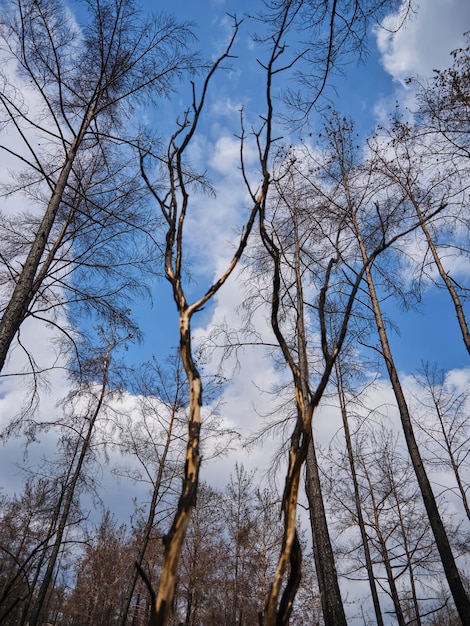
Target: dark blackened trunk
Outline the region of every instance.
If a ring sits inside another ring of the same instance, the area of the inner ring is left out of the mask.
[[[463,626],[470,626],[470,600],[463,585],[452,551],[430,482],[421,457],[415,435],[408,407],[393,359],[370,267],[366,269],[366,276],[378,332],[387,369],[398,407],[406,442],[412,463],[442,563],[449,587]]]
[[[394,362],[381,310],[380,303],[375,287],[370,261],[358,222],[354,213],[351,217],[363,262],[366,267],[365,275],[372,308],[383,355],[392,388],[396,399],[405,439],[420,490],[442,563],[449,587],[463,626],[470,626],[470,600],[463,585],[431,486],[416,440],[409,410]]]
[[[328,529],[321,488],[319,472],[313,440],[311,437],[308,449],[306,463],[306,492],[309,504],[309,508],[313,542],[313,550],[322,606],[324,622],[325,626],[347,626],[347,623],[340,591],[335,563],[334,555]]]
[[[336,368],[338,377],[338,393],[343,423],[344,433],[349,463],[354,491],[354,498],[358,524],[361,536],[366,564],[366,569],[374,607],[374,610],[377,622],[377,626],[384,626],[382,614],[373,570],[373,566],[369,546],[369,540],[367,534],[363,515],[355,462],[349,425],[345,396],[343,387],[340,361],[338,359]]]
[[[453,304],[464,344],[470,355],[470,334],[462,302],[455,288],[453,280],[446,271],[444,267],[436,245],[426,222],[426,219],[421,210],[420,204],[406,184],[405,190],[409,195],[411,201],[415,209],[421,229],[423,233],[437,269],[442,280],[449,294]]]
[[[80,131],[75,138],[69,149],[42,220],[21,271],[17,279],[15,287],[0,321],[0,372],[2,371],[11,344],[21,325],[27,316],[29,307],[34,297],[41,285],[41,281],[36,281],[39,267],[48,243],[67,184],[69,176],[82,141],[94,115],[91,107],[86,117],[83,121]]]

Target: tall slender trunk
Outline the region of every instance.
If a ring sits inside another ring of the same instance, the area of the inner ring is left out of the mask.
[[[178,504],[176,513],[169,531],[164,540],[164,554],[159,587],[155,602],[155,616],[148,626],[165,626],[170,614],[176,585],[177,567],[186,532],[196,500],[200,465],[201,461],[199,451],[201,420],[202,392],[201,378],[192,356],[190,320],[195,307],[182,306],[183,296],[180,296],[180,352],[184,369],[188,380],[190,393],[189,400],[188,433],[185,464],[182,489]]]
[[[71,144],[39,227],[17,280],[15,287],[0,321],[0,372],[2,371],[11,344],[16,334],[28,313],[28,308],[41,284],[36,281],[38,269],[45,251],[67,185],[68,179],[83,138],[93,118],[94,110],[90,107],[80,129]]]
[[[371,269],[368,264],[368,258],[365,246],[356,220],[353,215],[353,221],[363,261],[366,266],[365,276],[383,355],[391,384],[396,400],[403,429],[404,436],[421,493],[440,556],[449,587],[463,626],[470,626],[470,600],[467,595],[459,573],[430,482],[425,469],[415,436],[410,414],[391,351],[378,297],[375,287]]]
[[[318,466],[313,439],[311,438],[308,446],[306,464],[306,478],[305,482],[307,498],[308,498],[313,542],[313,550],[323,612],[324,626],[348,626],[345,614],[338,581],[334,555],[330,538],[324,506]]]
[[[40,621],[40,617],[43,606],[52,581],[57,560],[72,506],[76,490],[81,474],[85,459],[89,450],[96,422],[106,395],[110,357],[112,347],[110,344],[103,360],[103,373],[100,393],[97,404],[93,413],[89,419],[88,427],[80,448],[80,453],[68,487],[66,487],[64,502],[51,554],[48,560],[46,571],[39,590],[37,599],[29,616],[29,626],[36,626]]]
[[[312,421],[314,412],[320,402],[329,380],[334,363],[345,337],[350,310],[355,297],[357,285],[353,286],[343,320],[340,334],[334,349],[330,348],[326,337],[325,304],[332,269],[336,262],[336,256],[329,261],[319,299],[319,313],[322,332],[322,349],[324,360],[324,369],[314,394],[310,388],[303,288],[303,271],[301,259],[302,248],[300,240],[297,207],[294,199],[291,214],[294,237],[294,255],[296,323],[296,351],[292,351],[284,336],[279,324],[281,300],[281,251],[262,223],[262,235],[265,246],[274,263],[271,316],[271,325],[286,362],[293,375],[297,413],[295,426],[291,437],[288,468],[282,502],[284,518],[284,530],[282,547],[266,606],[265,626],[287,626],[296,592],[300,583],[302,554],[296,528],[297,505],[302,466],[307,463],[306,490],[309,498],[312,532],[320,566],[318,573],[319,585],[323,588],[322,601],[326,626],[345,626],[346,622],[327,525],[312,437]],[[278,609],[277,604],[283,577],[288,570],[289,576]]]
[[[384,626],[383,618],[378,595],[369,545],[369,540],[366,529],[362,508],[353,449],[351,436],[349,426],[349,421],[343,384],[340,358],[336,363],[338,394],[348,457],[354,491],[354,497],[356,513],[365,557],[367,574],[372,597],[377,626]]]
[[[266,237],[274,263],[273,297],[271,315],[272,326],[285,358],[291,369],[294,380],[297,414],[296,423],[291,438],[287,476],[282,501],[282,507],[284,515],[284,530],[282,547],[266,606],[266,626],[283,626],[288,624],[294,597],[300,583],[301,552],[296,527],[296,513],[302,466],[306,461],[312,437],[312,419],[315,406],[309,392],[309,372],[306,348],[307,344],[304,317],[304,306],[298,235],[297,215],[295,206],[292,215],[295,237],[296,310],[296,337],[298,357],[298,364],[293,358],[290,350],[279,326],[280,282],[280,253],[273,240]],[[283,577],[290,565],[289,579],[278,607],[277,605]],[[315,523],[318,516],[325,515],[322,502],[321,508],[317,508],[312,519],[312,533],[317,533]],[[324,600],[328,605],[331,588],[325,588]],[[322,395],[317,394],[317,404]],[[333,566],[333,561],[327,562]]]
[[[363,468],[364,474],[368,483],[372,503],[374,519],[374,525],[378,543],[380,555],[385,568],[389,588],[397,620],[399,626],[406,626],[406,622],[403,613],[392,567],[387,546],[386,541],[383,535],[380,523],[379,511],[375,496],[374,487],[367,468],[364,463]]]
[[[298,226],[297,206],[295,204],[291,213],[294,230],[295,244],[294,261],[296,309],[296,339],[298,354],[298,363],[293,359],[290,348],[285,340],[279,324],[279,313],[281,294],[281,252],[262,224],[262,234],[265,246],[274,262],[271,315],[271,324],[285,359],[293,374],[297,409],[296,421],[290,443],[288,467],[282,501],[282,510],[284,518],[284,527],[281,550],[266,604],[265,615],[265,626],[287,626],[291,614],[293,601],[300,583],[302,554],[297,532],[297,506],[302,466],[306,458],[308,441],[311,437],[311,425],[314,407],[310,399],[308,361],[306,351],[306,336],[304,316],[304,306]],[[289,569],[289,577],[278,607],[278,602],[285,573]]]
[[[462,303],[452,280],[448,273],[446,272],[434,241],[427,225],[419,204],[412,191],[405,184],[405,190],[409,196],[417,215],[421,229],[423,233],[437,269],[451,298],[453,304],[465,347],[470,355],[470,334]]]
[[[162,481],[165,464],[170,446],[174,421],[176,416],[177,408],[173,406],[170,420],[167,431],[164,449],[160,460],[159,467],[153,490],[152,497],[138,553],[135,562],[136,566],[133,570],[130,582],[127,590],[120,622],[120,626],[125,626],[130,606],[139,574],[138,570],[142,565],[143,561],[149,542],[155,518],[155,514]]]

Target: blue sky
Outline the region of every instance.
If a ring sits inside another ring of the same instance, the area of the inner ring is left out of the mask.
[[[233,72],[220,74],[209,96],[207,111],[192,154],[193,160],[207,170],[219,193],[217,200],[195,199],[195,215],[189,244],[194,282],[190,289],[195,294],[200,294],[226,262],[233,228],[238,224],[237,218],[246,201],[238,170],[238,109],[242,103],[255,120],[258,113],[262,87],[254,89],[252,76],[253,52],[249,44],[248,30],[241,33]],[[464,0],[448,0],[438,3],[423,3],[406,29],[388,37],[371,32],[369,38],[369,56],[360,66],[353,63],[346,68],[347,75],[336,79],[337,91],[329,90],[333,105],[342,113],[352,116],[364,138],[379,123],[386,123],[397,102],[413,107],[413,94],[405,79],[414,75],[431,76],[433,69],[446,67],[451,59],[449,53],[463,42],[462,32],[467,24],[470,28],[470,8]],[[425,360],[458,373],[464,385],[469,381],[468,356],[463,345],[448,294],[430,285],[416,310],[401,311],[391,299],[384,306],[384,311],[398,326],[400,332],[390,332],[391,347],[406,388],[416,392],[412,376]],[[240,353],[240,367],[234,371],[228,362],[225,372],[229,379],[224,391],[223,415],[226,423],[249,435],[263,423],[258,414],[268,414],[271,399],[259,390],[270,388],[278,375],[261,348],[250,348]],[[170,287],[164,280],[155,287],[155,301],[152,310],[143,305],[137,311],[147,337],[144,343],[130,353],[136,360],[166,353],[177,341],[177,314],[170,298]],[[225,11],[232,12],[235,4],[240,15],[245,5],[241,3],[204,2],[196,7],[191,3],[179,3],[185,10],[180,14],[201,21],[201,42],[209,57],[214,50],[220,52],[223,39],[229,33]],[[207,335],[215,325],[225,320],[235,327],[239,322],[237,308],[242,298],[242,290],[233,277],[209,306],[194,318],[194,334],[198,340]],[[202,466],[202,476],[221,488],[232,470],[234,458],[251,468],[267,469],[278,444],[268,439],[263,446],[237,451],[235,455]],[[325,405],[314,421],[318,439],[326,446],[340,428],[337,410]],[[370,399],[371,403],[395,405],[383,371],[382,381]],[[161,107],[168,124],[187,105],[179,95]],[[214,362],[205,367],[209,373],[217,370]],[[469,279],[468,268],[463,273],[464,279]],[[260,325],[266,325],[265,319],[258,319]]]
[[[241,223],[240,216],[248,203],[238,167],[239,108],[245,107],[247,119],[254,124],[259,122],[264,85],[260,84],[256,53],[250,42],[251,24],[246,20],[234,49],[239,58],[233,60],[233,70],[218,75],[209,94],[204,118],[190,154],[193,162],[207,173],[219,192],[216,198],[196,197],[190,223],[188,246],[192,262],[191,295],[200,295],[225,266],[230,255],[234,232]],[[470,29],[470,5],[467,0],[423,0],[406,28],[395,34],[385,31],[369,32],[369,55],[362,65],[351,63],[335,81],[336,90],[327,91],[332,104],[339,112],[353,117],[362,136],[366,136],[377,124],[386,122],[398,102],[413,107],[413,91],[404,82],[407,77],[415,75],[430,76],[434,68],[445,68],[450,62],[449,52],[463,43],[463,32]],[[392,350],[409,389],[414,386],[409,376],[425,361],[436,362],[446,370],[459,370],[455,377],[469,384],[468,355],[464,350],[448,294],[430,286],[417,310],[403,313],[390,301],[384,310],[399,325],[400,333],[391,335]],[[259,391],[269,387],[278,374],[261,349],[253,348],[241,353],[241,367],[235,371],[231,362],[225,369],[230,379],[225,389],[223,416],[226,423],[247,434],[260,426],[259,414],[268,412],[271,400]],[[228,13],[240,15],[252,11],[253,1],[217,0],[147,2],[148,9],[172,11],[178,18],[194,22],[200,48],[207,59],[220,53],[230,33]],[[136,301],[135,314],[144,332],[144,343],[130,347],[127,358],[137,364],[156,356],[163,360],[178,340],[178,319],[168,283],[163,279],[152,286],[154,302]],[[200,341],[215,324],[225,320],[234,325],[238,323],[237,307],[242,300],[242,289],[233,276],[209,306],[195,318],[194,336]],[[266,469],[276,448],[270,440],[262,447],[254,448],[250,454],[244,449],[231,456],[203,466],[202,476],[220,487],[226,484],[235,459],[251,467]],[[34,347],[35,355],[42,364],[56,363],[52,332],[27,321],[22,332],[24,340]],[[4,426],[20,406],[25,393],[24,380],[6,377],[0,383],[0,425]],[[172,134],[175,119],[189,104],[179,92],[168,101],[162,102],[158,110],[145,112],[149,122],[158,124],[162,136]],[[21,461],[21,441],[11,441],[0,452],[0,472],[5,489],[17,490],[21,483],[14,464]],[[60,369],[51,373],[48,392],[42,395],[40,415],[56,414],[56,404],[68,391],[68,382]],[[127,504],[138,491],[131,485],[118,484],[107,476],[107,504],[124,517]],[[338,411],[327,405],[316,419],[315,426],[326,445],[339,428]],[[54,443],[47,434],[33,447],[31,458],[54,451]],[[383,382],[370,402],[394,402],[387,384]],[[22,367],[21,356],[17,350],[12,354],[11,367],[15,369]],[[248,151],[247,161],[256,182],[255,155]],[[469,268],[461,268],[462,278],[469,281]],[[0,175],[6,176],[6,166],[0,162]],[[392,16],[387,18],[387,25],[394,25]],[[207,371],[215,371],[216,365],[210,364]],[[294,136],[289,140],[294,143],[300,139]],[[125,398],[131,407],[133,398]],[[259,317],[260,325],[267,322]],[[111,455],[111,461],[120,461]]]
[[[325,92],[329,103],[341,113],[352,117],[363,138],[379,123],[386,123],[397,102],[413,107],[413,94],[405,79],[416,74],[430,76],[434,68],[444,68],[450,61],[449,52],[462,43],[466,23],[470,28],[470,8],[463,0],[442,0],[441,2],[423,3],[411,17],[406,28],[395,34],[378,30],[369,32],[367,57],[360,63],[351,60],[342,73],[334,77],[334,85]],[[233,69],[218,75],[209,94],[207,107],[192,155],[208,173],[219,194],[218,203],[208,202],[201,223],[214,219],[224,231],[210,234],[206,241],[197,232],[191,240],[193,264],[194,294],[199,293],[214,275],[214,268],[220,260],[218,246],[228,242],[237,200],[243,207],[244,200],[239,177],[235,175],[237,166],[235,134],[239,131],[238,109],[243,105],[248,119],[255,124],[263,109],[259,67],[255,60],[257,54],[250,42],[250,35],[256,27],[248,18],[242,26],[234,52],[239,57],[232,62]],[[391,336],[398,366],[406,372],[420,366],[421,360],[440,361],[445,368],[462,367],[467,363],[465,350],[460,345],[458,329],[446,293],[431,287],[417,310],[403,314],[390,304],[388,313],[395,319],[399,317],[400,334]],[[209,58],[219,53],[230,33],[230,20],[227,15],[236,13],[239,17],[253,10],[251,2],[219,1],[212,0],[196,3],[181,1],[175,3],[163,2],[157,6],[194,23],[203,54]],[[155,285],[153,309],[149,309],[144,303],[138,307],[137,314],[146,334],[146,341],[138,347],[138,358],[167,351],[177,342],[177,320],[168,284],[164,281]],[[188,105],[179,94],[163,104],[156,115],[172,130],[175,117]],[[212,302],[194,321],[205,328],[211,316],[218,317]],[[321,121],[312,117],[313,128],[318,130]],[[226,225],[219,216],[225,209],[228,215]],[[393,16],[389,16],[387,26],[393,26]],[[217,163],[212,158],[213,153],[221,156]],[[230,282],[219,297],[232,288]],[[223,158],[228,165],[225,169],[220,165]],[[295,143],[299,138],[294,135],[290,140]]]
[[[188,244],[192,260],[191,294],[200,295],[225,265],[230,253],[234,230],[240,226],[240,211],[247,206],[246,194],[240,178],[238,156],[239,109],[243,105],[248,120],[256,125],[263,110],[262,100],[264,85],[259,83],[260,73],[250,36],[253,31],[251,20],[245,20],[233,52],[239,57],[232,61],[233,70],[218,74],[209,95],[200,130],[191,149],[191,158],[202,170],[206,169],[218,192],[217,199],[197,198]],[[470,8],[466,0],[441,0],[420,5],[405,28],[394,34],[389,30],[370,32],[368,39],[369,55],[361,65],[351,63],[345,69],[344,75],[335,79],[336,90],[327,91],[332,103],[342,114],[352,115],[363,137],[379,122],[386,122],[397,101],[413,107],[413,94],[405,79],[416,74],[430,77],[433,69],[446,67],[450,60],[449,52],[463,43],[463,32],[470,27]],[[446,293],[431,288],[416,312],[400,313],[392,308],[386,312],[399,323],[400,333],[391,338],[399,369],[410,374],[423,360],[438,361],[446,369],[466,367],[467,356],[461,346],[456,323]],[[180,0],[176,2],[147,3],[148,9],[174,12],[177,18],[193,22],[204,58],[213,58],[222,51],[231,31],[227,13],[241,15],[252,10],[253,2],[209,0],[198,3]],[[154,298],[153,307],[146,301],[135,302],[135,313],[144,333],[144,342],[129,349],[128,358],[137,364],[155,355],[162,360],[177,342],[177,317],[168,284],[163,279],[152,286]],[[195,318],[196,334],[201,336],[210,331],[212,324],[228,315],[236,324],[236,309],[241,297],[240,287],[231,279],[214,301]],[[237,380],[233,379],[227,396],[234,397],[236,389],[243,389],[249,413],[258,395],[251,381],[261,385],[260,372],[272,373],[261,351],[256,355],[250,354]],[[145,113],[149,123],[156,123],[163,137],[173,132],[175,119],[189,104],[178,91],[169,101],[162,102],[158,110]],[[35,347],[35,355],[45,363],[55,362],[56,354],[48,339],[47,332],[27,323],[22,332],[25,340]],[[18,407],[25,385],[12,379],[5,379],[1,384],[2,401],[0,406],[2,424]],[[17,351],[12,354],[12,368],[22,367],[15,362],[21,357]],[[67,387],[61,378],[53,387],[58,392]],[[254,154],[247,152],[248,166],[257,164]],[[393,26],[394,16],[386,17],[387,26]],[[6,177],[6,164],[0,164],[0,173]],[[53,399],[48,399],[44,406],[53,406]],[[251,413],[250,424],[257,418]],[[253,181],[258,175],[254,169]]]

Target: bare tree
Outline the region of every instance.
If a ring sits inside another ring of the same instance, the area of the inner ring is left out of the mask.
[[[375,202],[376,217],[375,228],[371,229],[372,222],[362,219],[361,211],[368,206],[363,204],[364,194],[360,193],[361,203],[356,192],[353,196],[350,176],[355,157],[350,127],[336,123],[332,127],[330,137],[336,154],[346,198],[351,230],[356,240],[365,268],[364,276],[380,343],[380,348],[396,400],[407,446],[439,552],[450,589],[463,624],[470,624],[470,602],[463,584],[422,458],[416,439],[408,405],[393,357],[389,342],[387,329],[383,316],[379,296],[374,279],[372,259],[368,247],[374,248],[377,236],[385,241],[387,237],[396,238],[416,229],[416,223],[412,223],[414,216],[408,216],[404,213],[400,202],[389,205],[385,198],[378,197]],[[403,232],[397,235],[397,228]]]
[[[271,141],[269,130],[266,131],[266,145],[263,163],[263,180],[258,197],[252,196],[253,204],[231,261],[226,269],[204,294],[191,303],[187,301],[184,282],[184,266],[186,243],[186,219],[190,205],[190,185],[202,181],[201,177],[189,171],[184,162],[186,151],[198,127],[211,79],[224,60],[228,59],[239,27],[236,21],[233,35],[225,51],[215,62],[206,77],[199,97],[194,86],[192,107],[184,115],[170,141],[167,153],[161,160],[165,175],[166,188],[160,183],[159,187],[152,185],[144,165],[149,152],[141,149],[141,163],[142,173],[166,223],[166,238],[164,258],[165,274],[172,287],[174,299],[179,317],[180,353],[189,388],[188,433],[183,483],[176,514],[165,540],[164,556],[158,592],[156,597],[155,614],[151,621],[162,626],[168,622],[175,590],[177,566],[189,522],[196,500],[201,458],[199,450],[200,440],[202,396],[202,381],[192,350],[191,326],[192,318],[222,287],[235,268],[245,248],[261,204],[264,200],[269,182],[267,162]],[[272,115],[270,110],[268,117],[268,126]]]
[[[2,259],[8,282],[0,324],[0,371],[4,365],[9,348],[23,321],[29,314],[36,298],[44,311],[61,304],[60,296],[47,294],[52,286],[63,283],[70,285],[65,279],[76,265],[86,267],[100,248],[111,252],[106,224],[111,220],[116,225],[119,208],[130,202],[129,188],[132,184],[122,163],[117,169],[112,147],[125,141],[122,124],[131,117],[133,103],[154,100],[168,93],[173,79],[192,63],[186,55],[185,46],[191,35],[187,27],[162,16],[142,21],[133,0],[91,0],[87,3],[88,19],[81,30],[60,0],[13,0],[4,6],[0,26],[3,54],[10,63],[2,68],[1,121],[15,133],[15,142],[1,144],[2,150],[13,156],[24,169],[15,188],[33,199],[35,210],[43,212],[33,222],[27,234],[22,233],[3,254]],[[138,227],[140,223],[127,223],[126,212],[117,231]],[[36,101],[31,108],[22,96],[22,90]],[[128,192],[120,190],[123,174],[127,177]],[[71,291],[78,291],[83,301],[86,297],[75,283]]]
[[[350,421],[354,428],[352,443],[357,486],[360,497],[362,522],[374,571],[375,584],[380,591],[383,614],[391,612],[385,596],[390,598],[398,623],[405,624],[412,620],[425,623],[427,616],[443,608],[449,598],[436,606],[442,575],[434,538],[427,518],[409,457],[403,449],[400,433],[394,432],[389,404],[373,407],[366,396],[356,407],[358,414]],[[331,448],[324,460],[333,469],[329,473],[328,489],[329,511],[333,518],[339,539],[337,546],[337,558],[343,562],[343,574],[349,580],[364,580],[364,571],[368,566],[364,558],[356,503],[355,488],[350,482],[349,461],[337,444]]]
[[[65,607],[68,623],[74,626],[100,624],[104,626],[112,626],[119,617],[119,608],[122,604],[122,599],[125,595],[128,578],[129,561],[131,560],[130,547],[126,525],[118,523],[109,510],[105,510],[99,522],[87,530],[84,540],[83,551],[75,557],[75,568],[76,583],[67,600]]]
[[[390,129],[368,143],[374,154],[368,165],[380,175],[384,176],[384,186],[395,185],[397,197],[401,199],[405,211],[408,204],[415,213],[424,239],[425,253],[414,259],[408,259],[409,264],[419,269],[419,286],[424,289],[430,281],[446,289],[451,299],[465,347],[470,354],[470,335],[464,309],[468,290],[454,277],[456,261],[468,257],[469,251],[466,245],[469,225],[466,215],[466,194],[468,190],[468,166],[461,154],[447,154],[442,140],[423,123],[416,128],[397,119]],[[436,269],[442,284],[433,275]]]
[[[389,590],[389,594],[392,600],[395,614],[397,621],[400,626],[405,626],[406,622],[399,594],[396,577],[394,573],[393,564],[393,557],[389,551],[390,536],[381,519],[381,511],[385,508],[390,492],[388,486],[384,487],[383,491],[377,494],[368,464],[362,462],[361,464],[367,484],[372,506],[373,514],[373,520],[371,524],[376,534],[376,546],[382,562],[384,566]]]
[[[308,262],[303,259],[305,233],[301,211],[296,192],[297,181],[292,182],[291,172],[295,171],[297,154],[285,155],[285,168],[272,177],[277,183],[277,195],[286,203],[288,217],[282,216],[264,202],[260,208],[260,237],[271,262],[268,272],[272,275],[271,308],[271,325],[285,362],[292,375],[297,414],[289,451],[289,461],[282,506],[284,518],[284,537],[278,564],[268,598],[266,612],[266,625],[287,624],[301,576],[301,552],[296,529],[296,510],[301,469],[306,462],[306,487],[309,503],[316,558],[316,564],[326,624],[345,624],[346,620],[339,589],[323,503],[314,443],[311,432],[313,413],[318,406],[328,383],[337,356],[345,339],[349,319],[364,268],[351,280],[349,293],[344,298],[335,331],[328,337],[329,313],[337,307],[329,303],[330,285],[334,282],[342,243],[341,224],[325,228],[330,250],[307,251]],[[260,19],[268,26],[268,36],[258,38],[261,43],[274,42],[277,47],[276,57],[285,50],[286,43],[292,43],[295,51],[285,68],[295,67],[298,87],[285,91],[285,100],[297,114],[297,119],[288,118],[290,125],[305,122],[309,114],[318,103],[327,85],[330,74],[353,52],[357,54],[364,50],[364,40],[368,24],[390,5],[385,2],[360,3],[336,2],[325,4],[300,1],[286,2],[268,2]],[[320,355],[323,363],[316,372],[318,383],[311,388],[307,345],[308,325],[305,309],[309,303],[304,301],[304,277],[307,271],[313,273],[309,265],[310,259],[312,267],[318,263],[323,281],[318,280],[318,325],[321,337]],[[289,309],[294,322],[289,335],[283,327]],[[312,217],[321,233],[323,214]],[[289,568],[289,576],[280,600],[282,581]],[[406,2],[404,16],[410,7]]]
[[[71,450],[66,475],[62,478],[59,496],[57,502],[53,519],[53,534],[54,538],[50,552],[47,557],[45,570],[36,596],[33,600],[28,612],[28,623],[35,626],[39,623],[46,597],[53,582],[54,573],[73,505],[76,500],[79,485],[82,480],[86,461],[90,455],[98,418],[100,417],[104,404],[110,400],[110,392],[108,378],[112,351],[124,340],[117,336],[110,336],[102,356],[94,359],[89,373],[94,376],[101,374],[101,381],[99,385],[89,380],[86,389],[84,383],[78,392],[71,392],[69,400],[73,403],[84,400],[85,394],[89,396],[87,405],[81,420],[75,417],[70,429],[74,437],[64,436],[64,442]]]
[[[470,35],[466,31],[464,47],[456,49],[451,53],[453,60],[452,66],[443,70],[435,71],[431,81],[418,83],[419,90],[418,94],[419,110],[423,123],[421,129],[424,134],[431,133],[433,140],[437,140],[440,152],[447,157],[460,157],[469,158],[469,143],[470,121],[468,95],[469,81],[470,47]]]
[[[371,304],[374,312],[382,350],[392,386],[396,397],[406,441],[429,518],[434,534],[448,582],[456,605],[463,624],[470,624],[470,602],[463,585],[437,505],[422,459],[416,440],[409,410],[393,359],[376,289],[373,281],[372,272],[368,269],[366,277],[371,299]],[[358,240],[364,255],[364,259],[368,258],[362,238]]]
[[[229,534],[234,551],[232,563],[233,571],[233,578],[231,620],[233,624],[241,624],[250,619],[246,614],[250,614],[250,604],[247,594],[250,584],[251,575],[255,573],[249,571],[250,555],[250,545],[254,532],[254,518],[253,514],[254,506],[253,474],[248,473],[243,466],[236,464],[234,473],[227,487],[225,497],[226,502],[225,511],[225,517]],[[250,617],[256,620],[256,613]]]
[[[200,483],[197,502],[188,527],[188,532],[181,556],[181,564],[176,599],[175,624],[183,623],[188,626],[195,626],[202,623],[221,623],[230,624],[231,600],[225,581],[228,568],[228,554],[229,548],[224,526],[223,494],[204,483]]]
[[[359,528],[366,566],[367,576],[372,598],[377,626],[383,626],[384,622],[374,574],[373,564],[367,531],[363,513],[360,489],[356,468],[356,462],[353,443],[351,433],[346,390],[344,370],[341,358],[336,361],[336,384],[338,393],[338,397],[342,418],[347,454],[354,494],[354,502],[357,519],[357,524]]]
[[[470,435],[469,431],[470,419],[468,412],[469,395],[467,390],[461,391],[453,385],[446,378],[443,371],[426,363],[416,379],[422,387],[423,395],[417,394],[416,405],[419,415],[414,419],[417,426],[424,434],[423,445],[429,453],[427,463],[432,466],[448,469],[452,474],[455,481],[454,488],[446,487],[457,493],[461,501],[468,520],[470,521],[470,505],[468,497],[469,486],[466,477],[466,471],[468,467]]]
[[[25,605],[30,597],[41,571],[54,530],[50,522],[50,516],[54,513],[56,489],[49,481],[43,478],[35,478],[26,481],[23,493],[19,496],[2,498],[2,512],[0,518],[0,547],[1,557],[0,580],[0,618],[3,623],[14,623],[21,624]]]
[[[285,168],[278,178],[280,183],[276,185],[279,199],[269,215],[263,207],[261,215],[261,238],[271,261],[272,284],[270,297],[272,302],[271,324],[285,361],[292,373],[295,393],[296,411],[295,424],[291,438],[287,476],[282,502],[284,517],[284,535],[281,553],[267,603],[266,624],[274,624],[282,581],[289,566],[289,577],[279,607],[279,623],[287,623],[301,575],[301,555],[296,526],[296,512],[302,465],[307,461],[307,493],[309,500],[315,559],[325,622],[340,624],[346,622],[334,564],[334,558],[328,531],[315,452],[311,432],[313,413],[318,406],[328,383],[337,356],[345,339],[349,319],[360,279],[354,280],[339,309],[327,297],[330,286],[334,284],[339,254],[336,246],[341,246],[339,233],[333,224],[326,234],[321,225],[321,217],[309,201],[302,174],[303,167],[295,154],[288,154],[285,160]],[[307,339],[315,322],[321,341],[315,367],[315,374],[318,378],[313,389],[309,363],[312,352]],[[332,311],[339,311],[338,331],[331,336],[328,332]],[[304,294],[310,281],[316,288],[315,304],[310,306],[312,296]]]
[[[136,419],[135,415],[129,418],[127,424],[120,425],[121,434],[119,446],[124,454],[130,455],[131,461],[138,460],[141,470],[131,469],[131,477],[135,480],[144,480],[152,485],[151,497],[143,527],[140,532],[138,550],[135,557],[135,566],[130,577],[125,603],[121,615],[121,625],[126,624],[139,573],[142,569],[149,544],[155,532],[158,507],[162,508],[162,501],[172,485],[181,468],[182,445],[174,451],[175,441],[183,437],[184,425],[181,413],[186,409],[188,392],[187,385],[180,359],[176,357],[166,370],[156,363],[152,363],[145,367],[140,382],[139,390],[141,394],[141,419]]]
[[[305,148],[281,153],[283,165],[277,178],[277,205],[272,201],[271,213],[262,210],[262,239],[272,263],[271,324],[285,360],[292,372],[298,416],[291,440],[288,477],[284,494],[285,517],[290,516],[286,526],[290,535],[290,547],[287,541],[277,576],[284,574],[290,552],[295,543],[295,511],[300,470],[307,458],[307,473],[306,490],[309,501],[317,569],[325,619],[339,625],[344,616],[321,492],[321,481],[311,431],[313,414],[323,397],[346,337],[350,320],[354,317],[354,306],[368,268],[386,251],[411,230],[416,229],[416,223],[387,237],[374,237],[372,256],[361,258],[355,253],[347,224],[348,191],[344,188],[339,164],[329,153],[318,159]],[[358,192],[363,201],[376,190],[372,180],[359,181]],[[297,564],[291,566],[290,575],[295,576]]]
[[[413,10],[413,1],[397,2],[390,0],[359,0],[352,3],[347,0],[335,0],[330,3],[319,2],[314,0],[290,0],[284,3],[277,0],[267,0],[259,18],[268,26],[271,36],[285,26],[285,17],[290,28],[285,42],[293,49],[292,57],[295,61],[295,80],[283,87],[283,99],[289,108],[284,118],[289,128],[302,126],[310,121],[316,109],[322,109],[324,104],[323,96],[328,96],[332,75],[344,72],[348,64],[362,60],[367,54],[367,39],[369,30],[372,25],[380,28],[381,18],[388,12],[397,10],[397,31],[401,27]]]
[[[140,505],[144,519],[139,528],[135,557],[135,567],[131,572],[127,596],[120,618],[122,626],[126,624],[139,573],[145,570],[147,578],[151,581],[155,570],[149,546],[153,541],[160,540],[159,530],[175,506],[175,499],[184,462],[185,452],[184,440],[187,423],[186,415],[189,401],[188,383],[179,353],[170,356],[162,366],[155,359],[144,365],[137,374],[133,387],[138,393],[138,404],[130,414],[120,416],[118,425],[119,435],[117,446],[125,459],[125,465],[115,469],[117,474],[130,478],[133,482],[148,484],[150,501],[147,507]],[[232,430],[223,427],[218,417],[218,403],[216,397],[219,391],[218,381],[205,377],[205,400],[213,405],[211,412],[207,411],[203,418],[204,432],[201,445],[208,460],[224,453],[235,435]]]

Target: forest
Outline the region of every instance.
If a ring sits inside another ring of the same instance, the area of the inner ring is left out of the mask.
[[[357,626],[470,626],[470,335],[469,331],[470,35],[462,23],[462,45],[449,51],[447,67],[403,81],[409,96],[369,131],[331,95],[345,89],[354,64],[367,61],[372,33],[400,33],[421,10],[410,0],[262,0],[236,15],[227,10],[212,48],[203,45],[194,22],[132,0],[0,0],[0,455],[0,624],[7,626]],[[407,333],[408,350],[417,356],[407,370],[395,348],[399,332]],[[412,318],[426,329],[426,349],[435,359],[421,359],[417,328],[406,330]],[[438,350],[440,334],[453,340]]]

